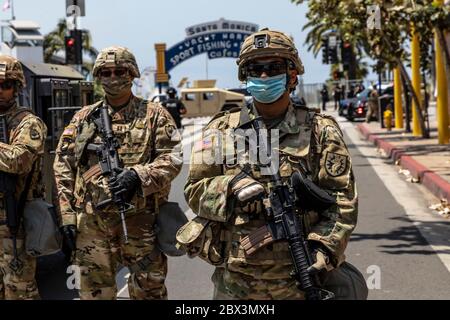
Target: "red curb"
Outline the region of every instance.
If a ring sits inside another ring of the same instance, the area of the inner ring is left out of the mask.
[[[363,136],[367,139],[371,134],[371,133],[368,129],[364,124],[361,124],[357,125],[358,130],[360,131]]]
[[[374,134],[372,134],[368,128],[363,124],[361,124],[356,127],[364,137],[386,152],[389,158],[393,159],[395,161],[400,160],[401,167],[409,171],[413,177],[419,180],[432,194],[441,199],[445,198],[450,202],[450,183],[411,157],[412,156],[405,155],[405,150],[401,148],[398,148]]]
[[[401,158],[400,163],[403,168],[408,169],[413,177],[422,181],[425,174],[431,172],[428,168],[424,166],[415,160],[410,156],[403,155]]]
[[[445,180],[433,172],[428,172],[426,173],[425,173],[423,178],[422,183],[428,189],[436,196],[440,199],[447,199],[447,201],[450,201],[450,184]]]
[[[391,157],[393,153],[394,150],[399,150],[394,145],[378,137],[377,136],[376,142],[378,147],[384,150],[388,156],[389,157]]]

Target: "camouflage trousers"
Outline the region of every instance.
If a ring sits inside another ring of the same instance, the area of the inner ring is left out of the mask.
[[[126,218],[129,243],[125,244],[123,240],[123,234],[121,221],[117,213],[101,214],[92,214],[80,213],[78,217],[78,226],[77,249],[75,255],[75,262],[80,268],[80,299],[85,300],[116,300],[117,290],[115,277],[120,265],[128,267],[133,265],[142,258],[151,254],[155,248],[155,234],[153,228],[155,217],[148,213],[137,214]],[[167,259],[162,253],[152,260],[152,263],[143,268],[131,273],[128,279],[128,289],[131,300],[154,300],[167,299],[167,291],[164,283],[167,272]]]
[[[215,287],[213,300],[304,300],[304,296],[303,292],[298,290],[295,283],[292,279],[257,279],[247,275],[230,271],[226,268],[216,268],[216,269],[212,277]]]
[[[36,266],[36,259],[30,256],[25,253],[23,237],[17,240],[18,257],[21,263],[21,268],[15,271],[10,268],[10,264],[13,260],[13,242],[9,237],[9,232],[7,226],[0,226],[0,300],[36,300],[40,298],[35,278]]]

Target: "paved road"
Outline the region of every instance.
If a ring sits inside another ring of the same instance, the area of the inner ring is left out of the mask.
[[[338,119],[344,130],[353,161],[354,170],[357,180],[360,201],[358,226],[353,235],[346,253],[348,260],[359,268],[364,275],[371,289],[369,299],[450,299],[450,248],[448,238],[450,231],[450,221],[445,220],[428,209],[430,204],[438,201],[419,185],[406,182],[395,167],[381,159],[373,147],[360,139],[353,125],[340,118]],[[208,299],[212,297],[213,288],[210,279],[213,269],[201,260],[184,258],[169,258],[169,270],[167,284],[170,299]],[[43,297],[66,299],[75,297],[73,291],[62,290],[64,275],[54,271],[52,280],[42,281]],[[172,186],[171,200],[179,202],[184,210],[188,209],[182,194],[188,168],[186,164]],[[121,299],[127,299],[128,293],[124,283],[128,271],[124,268],[117,278]],[[185,142],[196,140],[190,127],[184,132]]]
[[[360,140],[358,134],[352,125],[344,122],[340,124],[344,127],[351,153],[358,187],[360,203],[359,208],[359,223],[351,239],[347,253],[348,260],[353,263],[364,273],[370,287],[369,299],[450,299],[450,244],[448,236],[450,232],[450,222],[437,215],[429,209],[429,205],[438,201],[427,192],[422,186],[408,182],[398,172],[397,168],[381,159],[372,145]],[[373,279],[374,272],[380,271],[381,279],[379,283]]]

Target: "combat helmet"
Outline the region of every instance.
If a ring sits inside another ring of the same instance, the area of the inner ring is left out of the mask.
[[[135,78],[139,78],[140,74],[135,57],[131,51],[127,48],[123,47],[114,46],[103,49],[98,55],[96,61],[94,65],[93,72],[94,77],[98,77],[100,70],[104,67],[123,67],[129,70],[131,75]]]
[[[177,90],[175,88],[171,87],[170,87],[166,90],[166,94],[170,96],[172,95],[175,96],[177,95]]]
[[[246,38],[241,48],[239,57],[237,61],[239,68],[239,72],[238,76],[240,81],[245,81],[247,77],[245,71],[245,66],[251,59],[276,56],[285,59],[291,62],[291,68],[297,70],[298,74],[300,75],[304,73],[304,67],[294,43],[290,37],[283,33],[278,31],[271,30],[265,28],[255,33]]]
[[[4,55],[0,55],[0,80],[13,80],[17,82],[21,88],[26,87],[26,82],[21,63],[16,59],[10,56]]]

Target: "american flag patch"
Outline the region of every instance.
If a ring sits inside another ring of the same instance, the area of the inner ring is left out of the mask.
[[[63,136],[69,137],[73,137],[75,134],[75,128],[70,126],[66,128],[63,133]]]
[[[210,138],[205,138],[204,140],[197,142],[196,146],[195,147],[195,151],[201,151],[206,150],[212,148],[212,139]]]

